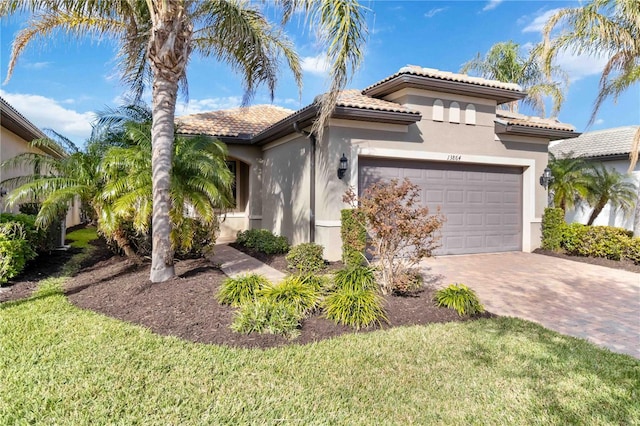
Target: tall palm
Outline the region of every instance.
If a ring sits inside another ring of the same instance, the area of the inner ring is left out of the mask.
[[[522,102],[541,115],[545,116],[545,97],[551,97],[553,104],[552,116],[557,114],[564,100],[564,94],[567,84],[566,74],[558,68],[553,69],[554,78],[559,78],[559,81],[552,81],[546,77],[540,63],[533,53],[527,58],[520,55],[521,48],[519,44],[510,41],[497,43],[491,47],[483,58],[480,53],[473,59],[462,65],[461,73],[475,72],[482,77],[509,83],[517,83],[527,92],[527,96]],[[517,112],[518,102],[511,102],[505,105],[511,112]]]
[[[592,225],[605,206],[609,203],[613,210],[621,210],[626,214],[631,213],[635,204],[637,186],[628,180],[628,176],[622,174],[616,170],[609,170],[603,164],[598,164],[593,167],[590,174],[589,185],[589,191],[586,200],[594,209],[589,218],[587,225]]]
[[[297,54],[293,51],[291,42],[265,18],[258,5],[242,0],[103,0],[13,0],[0,3],[0,17],[17,12],[31,12],[33,17],[29,27],[19,33],[15,39],[9,65],[8,79],[17,59],[29,43],[40,38],[45,41],[54,31],[61,30],[77,36],[94,35],[112,37],[119,43],[123,80],[136,89],[135,94],[139,96],[148,80],[152,82],[152,112],[153,252],[150,278],[152,282],[165,281],[175,276],[170,236],[171,227],[170,214],[171,209],[170,180],[174,135],[175,108],[179,86],[186,90],[186,67],[193,52],[228,64],[241,75],[246,90],[245,103],[249,100],[259,85],[266,84],[273,98],[280,61],[284,57],[299,86],[301,82],[301,70]],[[334,107],[338,92],[347,82],[349,73],[360,64],[365,34],[363,10],[356,0],[275,0],[282,7],[283,23],[288,21],[296,10],[301,9],[318,30],[327,49],[327,56],[332,64],[330,93],[322,100],[321,115],[314,128],[321,133]]]
[[[581,7],[562,9],[551,17],[543,29],[543,42],[540,54],[543,60],[545,72],[549,73],[552,68],[552,64],[559,52],[568,51],[575,53],[608,58],[602,73],[599,84],[599,92],[596,98],[590,119],[590,125],[594,122],[600,108],[605,100],[611,98],[615,99],[640,81],[640,2],[636,0],[594,0]],[[634,137],[630,151],[630,160],[629,173],[635,168],[640,150],[640,128]],[[637,193],[634,223],[634,236],[640,236],[640,186]],[[552,37],[552,33],[560,25],[563,31],[556,37]]]
[[[148,233],[152,223],[152,168],[151,111],[147,120],[139,121],[125,121],[131,111],[139,112],[140,108],[125,107],[119,110],[125,114],[102,115],[97,127],[103,135],[115,133],[124,138],[120,146],[109,148],[100,164],[106,181],[101,197],[106,202],[100,218],[103,231],[108,237],[121,238],[122,222],[131,223],[135,231],[144,235]],[[217,229],[219,213],[232,205],[231,189],[233,178],[225,163],[226,151],[225,145],[208,137],[176,137],[173,147],[170,193],[172,204],[170,214],[173,248],[179,243],[187,244],[191,241],[186,234],[190,231],[188,217],[193,216],[213,233]]]
[[[28,152],[20,154],[2,163],[0,168],[29,170],[24,175],[4,180],[1,184],[12,189],[7,198],[9,206],[27,202],[34,202],[41,205],[36,221],[38,226],[47,227],[64,213],[75,199],[79,198],[82,206],[90,212],[97,209],[96,196],[101,190],[103,181],[98,172],[99,156],[82,151],[68,139],[50,130],[51,138],[39,139],[30,142],[31,147],[38,149],[38,152]],[[56,157],[43,153],[42,149],[61,153],[61,157]]]
[[[590,188],[590,183],[589,176],[590,166],[584,159],[578,158],[557,158],[553,154],[549,154],[550,158],[548,165],[551,171],[553,178],[548,189],[553,193],[554,206],[560,208],[564,211],[575,208],[577,202],[586,198]]]

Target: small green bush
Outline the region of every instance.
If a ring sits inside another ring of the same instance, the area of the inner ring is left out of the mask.
[[[291,248],[286,257],[288,268],[295,271],[296,274],[309,275],[318,273],[325,269],[326,267],[323,257],[323,246],[315,243],[302,243]]]
[[[280,334],[292,339],[298,336],[301,317],[294,307],[285,303],[279,302],[266,298],[258,298],[243,305],[237,314],[231,326],[234,331],[248,334],[252,332],[275,334]]]
[[[633,238],[629,237],[627,241],[624,248],[623,257],[632,261],[636,264],[640,264],[640,238]]]
[[[364,225],[364,214],[360,211],[356,209],[345,209],[341,211],[341,228],[342,250],[342,260],[344,264],[349,266],[356,265],[362,265],[365,259],[366,239],[367,235]]]
[[[319,303],[320,295],[319,289],[315,287],[315,283],[305,280],[305,277],[297,276],[289,276],[280,283],[267,285],[258,292],[259,298],[265,298],[275,303],[281,303],[294,309],[302,318],[315,309]]]
[[[36,217],[32,215],[24,214],[2,213],[4,214],[0,214],[0,224],[15,223],[20,224],[25,234],[21,238],[26,239],[29,243],[31,248],[37,252],[47,251],[53,248],[54,246],[53,242],[48,241],[48,230],[46,229],[38,228],[35,223]]]
[[[630,241],[627,230],[619,228],[604,226],[588,226],[574,223],[564,228],[562,246],[568,254],[579,256],[592,257],[600,257],[615,260],[619,260],[624,256]]]
[[[287,238],[283,236],[277,236],[265,229],[251,229],[253,230],[239,231],[237,235],[236,243],[243,246],[257,250],[269,255],[287,253],[289,250],[289,244]]]
[[[367,266],[351,265],[339,270],[334,273],[334,282],[337,289],[342,290],[358,291],[367,290],[375,291],[378,287],[375,278],[375,269]]]
[[[435,297],[438,305],[456,310],[460,316],[467,315],[475,315],[484,312],[484,308],[474,291],[463,284],[452,284],[445,288],[438,290]]]
[[[223,283],[219,291],[216,296],[220,304],[228,304],[232,306],[237,307],[252,301],[260,290],[271,283],[263,275],[253,274],[249,274],[233,278],[227,278]]]
[[[5,235],[0,230],[0,285],[5,283],[10,279],[16,276],[22,272],[27,262],[36,257],[36,252],[31,248],[30,244],[27,240],[18,238],[11,239]]]
[[[375,323],[381,326],[381,320],[388,322],[382,306],[382,299],[372,290],[354,290],[346,288],[338,290],[327,297],[323,304],[326,317],[338,324],[346,325],[358,329],[369,326]]]
[[[560,250],[563,237],[563,232],[566,226],[564,218],[564,211],[559,208],[546,208],[542,220],[542,240],[541,245],[543,249],[553,250],[555,251]]]

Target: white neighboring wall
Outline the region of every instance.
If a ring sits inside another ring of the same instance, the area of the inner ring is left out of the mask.
[[[606,226],[612,226],[625,228],[629,230],[633,230],[634,218],[634,213],[633,211],[626,217],[620,209],[614,211],[608,203],[595,220],[593,225]],[[576,222],[586,224],[593,210],[589,205],[582,205],[573,210],[568,210],[565,216],[566,223],[571,223]],[[614,169],[623,174],[627,173],[629,165],[629,159],[627,159],[602,162],[610,169]],[[640,165],[638,165],[632,174],[632,178],[636,185],[640,185]]]

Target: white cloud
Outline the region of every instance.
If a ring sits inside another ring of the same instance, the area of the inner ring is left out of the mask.
[[[437,14],[446,10],[447,10],[446,6],[445,8],[434,8],[425,13],[424,16],[427,18],[431,18]]]
[[[52,62],[28,62],[23,64],[24,67],[28,69],[37,70],[43,69],[48,67],[51,63]]]
[[[600,125],[604,124],[605,120],[600,118],[598,119],[596,119],[594,123],[596,125]]]
[[[483,11],[488,11],[494,9],[504,1],[502,0],[489,0],[489,1],[484,7],[482,10]]]
[[[556,8],[557,9],[552,9],[544,12],[536,16],[522,31],[523,33],[532,32],[541,32],[549,19],[552,16],[556,13],[562,9]]]
[[[198,100],[196,99],[190,99],[188,103],[182,102],[178,102],[176,106],[176,116],[194,114],[224,109],[228,109],[238,107],[241,105],[242,97],[238,96],[230,96],[228,97],[207,98]]]
[[[74,110],[65,108],[61,106],[61,102],[54,99],[38,95],[28,94],[10,93],[0,90],[0,95],[19,112],[40,129],[44,129],[49,128],[79,144],[84,143],[89,137],[92,131],[91,122],[93,122],[95,117],[92,112],[78,112]]]
[[[314,74],[319,75],[323,75],[327,73],[330,67],[326,57],[322,54],[319,55],[314,57],[303,57],[301,63],[302,70]]]
[[[584,55],[576,55],[566,51],[559,51],[554,63],[563,70],[568,73],[571,83],[585,77],[595,75],[599,75],[602,71],[607,61],[606,57],[595,57]]]

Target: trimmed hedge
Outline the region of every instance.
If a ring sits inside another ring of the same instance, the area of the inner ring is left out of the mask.
[[[38,228],[35,223],[36,221],[36,216],[25,214],[1,213],[0,216],[0,224],[17,223],[21,226],[24,232],[23,238],[28,241],[32,249],[38,252],[48,251],[55,247],[55,244],[51,241],[49,241],[49,234],[47,229]]]
[[[4,284],[10,279],[16,276],[22,272],[27,262],[36,257],[36,252],[32,249],[32,245],[28,239],[28,232],[24,229],[26,228],[21,222],[5,222],[0,224],[0,284]]]
[[[559,208],[546,208],[542,220],[542,240],[541,244],[543,249],[553,250],[555,251],[560,250],[563,239],[563,233],[567,225],[566,224],[564,218],[564,211]]]
[[[309,275],[318,273],[326,268],[325,262],[323,256],[324,246],[314,243],[302,243],[291,248],[286,258],[288,269],[293,270],[295,274],[304,275]]]
[[[563,235],[562,247],[568,254],[589,257],[600,257],[615,260],[619,260],[623,258],[628,248],[633,242],[633,238],[629,237],[627,230],[619,228],[604,226],[588,226],[576,223],[573,223],[565,228]]]
[[[365,259],[366,239],[367,235],[364,225],[364,216],[362,212],[356,209],[343,209],[341,212],[341,228],[342,250],[342,261],[347,266],[358,266],[363,264]]]
[[[251,229],[253,230],[239,231],[237,235],[236,243],[243,246],[257,250],[269,255],[287,253],[290,247],[287,238],[283,236],[277,236],[265,229]]]

